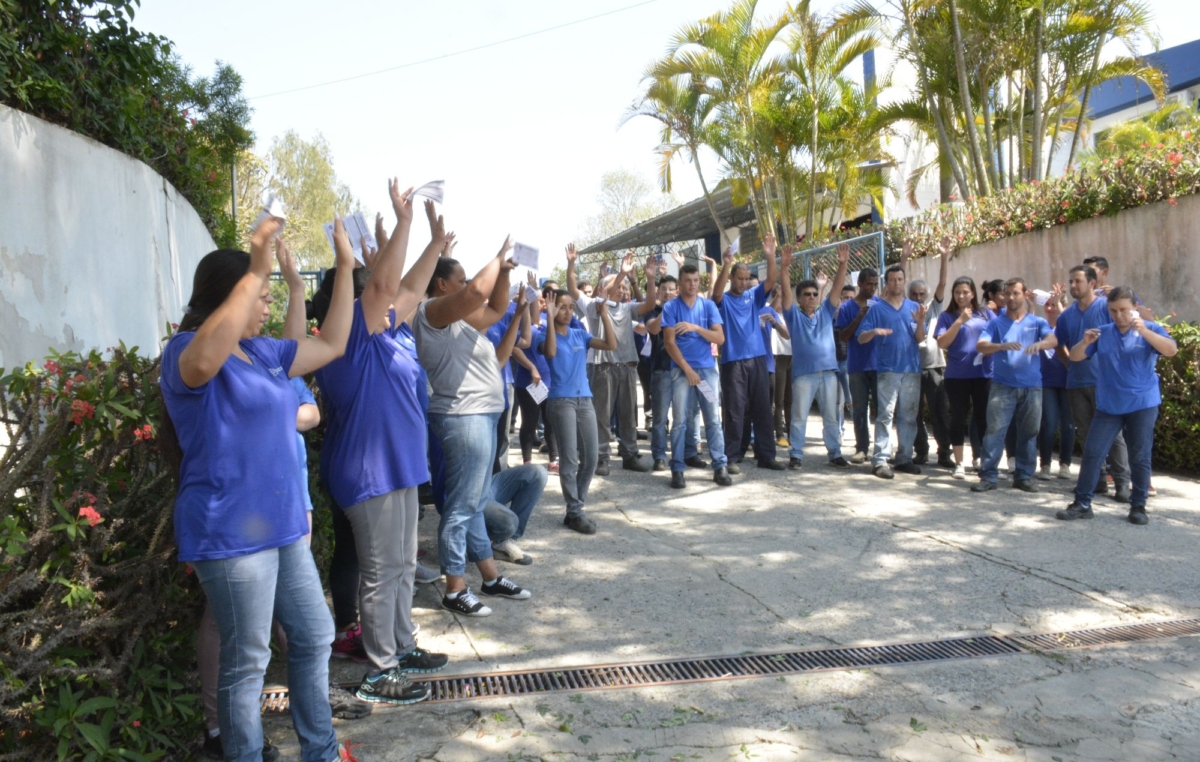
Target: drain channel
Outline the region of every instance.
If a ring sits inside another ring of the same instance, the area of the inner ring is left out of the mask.
[[[429,702],[449,702],[482,698],[508,697],[557,692],[576,692],[702,682],[955,660],[1034,652],[1052,652],[1139,641],[1200,634],[1200,618],[1031,635],[964,637],[912,643],[810,650],[553,669],[507,671],[426,679],[431,691]],[[287,712],[288,697],[286,688],[263,693],[261,705],[264,715]]]

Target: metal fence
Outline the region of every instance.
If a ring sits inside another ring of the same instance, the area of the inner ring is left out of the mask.
[[[323,268],[319,270],[300,271],[301,276],[305,282],[305,290],[307,298],[311,298],[319,288],[325,273],[326,269]],[[283,277],[281,273],[276,271],[271,273],[270,278],[273,281],[283,282]]]
[[[851,275],[868,267],[875,268],[879,273],[883,273],[886,254],[883,232],[877,232],[825,245],[799,252],[793,257],[793,263],[789,276],[792,284],[797,284],[803,280],[815,278],[820,273],[831,279],[838,269],[837,248],[844,243],[850,247],[850,255],[847,272],[847,283],[853,284],[856,280]],[[766,265],[764,261],[757,266],[760,279],[766,279]]]

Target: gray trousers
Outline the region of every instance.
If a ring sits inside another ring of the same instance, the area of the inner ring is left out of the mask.
[[[635,458],[639,455],[636,424],[638,376],[636,366],[614,363],[598,363],[593,366],[591,381],[595,414],[601,433],[598,434],[599,462],[609,462],[610,456],[608,426],[613,414],[613,406],[617,407],[618,427],[618,454],[622,459]]]
[[[559,457],[559,479],[568,517],[582,512],[593,475],[598,462],[599,440],[596,413],[592,398],[551,398],[547,403],[547,414],[558,439]]]
[[[1068,389],[1068,397],[1078,440],[1086,446],[1091,424],[1096,412],[1095,387]],[[1131,482],[1128,450],[1122,433],[1118,432],[1109,453],[1108,460],[1115,487],[1129,486]],[[1105,473],[1102,462],[1101,476]]]
[[[416,568],[418,507],[417,488],[412,487],[384,494],[346,508],[344,512],[352,527],[358,555],[360,580],[360,616],[364,648],[373,671],[385,671],[397,666],[399,658],[415,648],[411,611]]]

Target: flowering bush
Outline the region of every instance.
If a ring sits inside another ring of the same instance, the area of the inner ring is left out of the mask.
[[[198,587],[175,560],[171,520],[175,485],[156,445],[154,423],[159,416],[158,363],[122,346],[107,353],[55,355],[41,367],[32,363],[0,378],[0,415],[9,445],[0,460],[0,701],[0,760],[63,759],[116,760],[186,758],[186,745],[201,734],[196,692],[185,686],[194,655],[194,635],[201,605]]]
[[[1168,327],[1180,350],[1174,358],[1160,358],[1157,365],[1163,400],[1156,428],[1153,457],[1154,468],[1179,471],[1194,474],[1200,473],[1200,323],[1177,323]]]

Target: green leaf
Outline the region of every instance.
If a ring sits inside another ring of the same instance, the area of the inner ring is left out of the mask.
[[[76,723],[75,727],[79,732],[96,751],[103,753],[107,751],[109,747],[109,741],[108,737],[99,726],[91,723]]]
[[[919,721],[915,718],[910,718],[910,726],[914,732],[920,733],[925,731],[927,729],[926,725]]]
[[[80,717],[85,717],[101,709],[109,709],[119,706],[119,702],[113,698],[105,696],[97,696],[89,699],[83,702],[77,710],[76,715]]]

